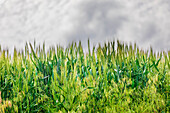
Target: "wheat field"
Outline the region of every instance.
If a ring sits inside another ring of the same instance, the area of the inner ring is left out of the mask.
[[[118,40],[106,43],[102,46],[94,47],[90,48],[90,42],[88,39],[88,51],[85,55],[81,42],[77,43],[73,43],[65,49],[60,46],[52,47],[47,51],[45,51],[45,43],[43,47],[35,45],[37,44],[26,43],[25,48],[21,52],[14,48],[14,52],[11,56],[8,50],[2,50],[0,47],[0,112],[4,113],[7,112],[16,112],[39,113],[43,112],[47,113],[64,112],[68,112],[72,113],[77,112],[89,113],[90,112],[94,113],[98,112],[105,113],[126,112],[133,113],[147,113],[152,112],[156,113],[160,112],[164,113],[168,113],[170,109],[170,96],[169,98],[170,90],[170,51],[166,52],[164,51],[155,53],[151,48],[146,51],[139,49],[136,44],[132,45],[133,44],[128,45]],[[117,49],[115,46],[117,43]]]

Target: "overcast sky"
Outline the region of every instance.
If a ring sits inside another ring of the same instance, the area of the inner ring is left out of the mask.
[[[15,46],[18,48],[23,48],[26,42],[30,41],[33,42],[34,38],[39,44],[45,41],[47,46],[59,44],[65,46],[73,41],[77,41],[82,40],[84,45],[86,45],[88,37],[91,41],[91,43],[95,44],[106,41],[111,40],[115,38],[127,42],[136,42],[142,48],[149,48],[149,45],[153,46],[154,49],[159,50],[163,49],[170,50],[170,0],[0,0],[0,44],[5,48],[7,47],[11,49]]]

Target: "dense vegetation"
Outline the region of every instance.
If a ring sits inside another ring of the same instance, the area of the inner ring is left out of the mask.
[[[34,46],[26,44],[25,51],[17,51],[15,48],[13,55],[9,55],[8,50],[0,50],[0,112],[47,112],[51,113],[56,112],[102,112],[100,113],[107,112],[141,112],[145,113],[154,112],[169,112],[170,104],[170,100],[169,96],[170,92],[170,52],[160,52],[156,54],[153,52],[152,48],[147,51],[139,50],[135,43],[134,45],[130,44],[129,47],[127,44],[117,41],[105,43],[105,45],[91,48],[88,40],[88,52],[86,53],[82,50],[81,42],[77,45],[76,43],[72,43],[68,48],[64,49],[58,45],[56,48],[52,47],[46,53],[45,48],[45,43],[42,48],[37,46],[34,42]],[[115,48],[115,42],[117,46]]]

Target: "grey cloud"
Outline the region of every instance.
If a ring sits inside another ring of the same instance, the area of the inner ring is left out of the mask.
[[[74,20],[75,23],[80,23],[76,25],[72,32],[70,36],[68,36],[68,42],[69,42],[73,39],[77,40],[78,38],[81,40],[88,40],[86,39],[88,38],[93,39],[99,42],[106,40],[108,37],[113,38],[119,28],[120,28],[124,21],[127,21],[127,18],[123,11],[123,7],[119,2],[109,1],[103,1],[99,0],[98,2],[94,1],[93,2],[87,1],[89,2],[83,2],[80,4],[78,10],[81,15],[77,20],[77,16]],[[81,37],[85,37],[82,39],[81,38]]]
[[[128,41],[137,42],[140,47],[146,48],[152,45],[156,50],[165,49],[170,49],[170,31],[169,33],[170,25],[170,1],[168,0],[161,1],[161,0],[154,1],[142,0],[104,0],[106,1],[100,0],[95,1],[89,0],[36,0],[5,0],[7,1],[0,5],[0,43],[5,46],[9,46],[11,48],[15,45],[19,48],[23,47],[26,41],[33,41],[35,38],[38,43],[46,42],[47,46],[51,45],[60,44],[66,46],[69,42],[75,41],[82,40],[86,48],[87,39],[89,38],[94,43],[101,42],[109,40],[113,40],[115,37],[124,41]]]
[[[170,47],[170,41],[168,40],[170,36],[169,27],[167,26],[170,26],[170,22],[168,19],[170,16],[169,7],[170,5],[168,1],[156,1],[152,2],[144,0],[144,1],[134,3],[134,5],[132,6],[128,6],[127,10],[126,8],[128,14],[130,15],[129,18],[130,21],[127,21],[122,28],[119,29],[118,35],[120,39],[124,40],[133,41],[135,40],[140,46],[144,48],[148,48],[150,44],[152,46],[157,50],[165,49],[169,49]],[[163,41],[166,40],[167,40],[167,42]],[[136,7],[135,9],[134,11],[134,7]],[[124,37],[128,37],[127,39]]]

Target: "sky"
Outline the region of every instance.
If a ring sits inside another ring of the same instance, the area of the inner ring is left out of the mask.
[[[24,48],[25,42],[33,42],[35,39],[38,44],[42,44],[45,40],[47,47],[54,45],[60,44],[62,46],[67,47],[68,43],[75,42],[81,40],[84,47],[87,47],[87,40],[90,39],[92,45],[97,45],[97,43],[103,43],[109,41],[113,41],[114,39],[118,39],[127,43],[132,42],[132,43],[136,42],[139,47],[145,49],[149,48],[151,46],[156,50],[170,50],[170,20],[169,22],[170,14],[170,0],[0,0],[0,43],[2,48],[6,48],[13,49],[15,45],[15,47],[19,49]]]

